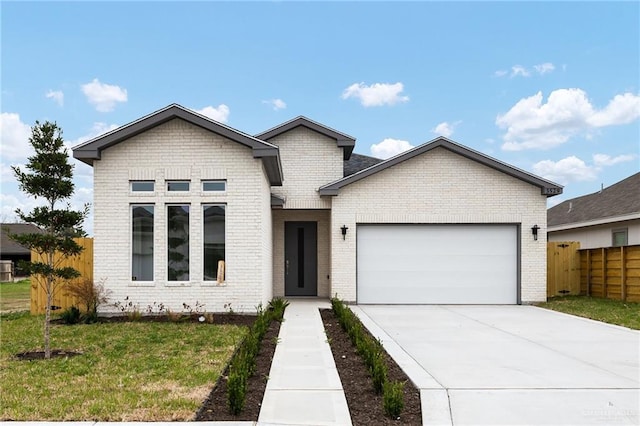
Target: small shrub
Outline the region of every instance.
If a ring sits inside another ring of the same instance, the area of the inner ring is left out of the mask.
[[[69,308],[62,312],[61,317],[65,324],[76,324],[80,323],[81,319],[81,313],[80,311],[77,307],[73,306]]]
[[[289,303],[288,301],[282,298],[278,297],[273,299],[269,303],[269,309],[272,313],[272,318],[277,321],[282,322],[285,310]]]
[[[394,381],[395,382],[388,381],[384,384],[383,393],[383,406],[385,414],[392,419],[398,419],[404,407],[403,390],[404,386],[404,382]]]
[[[371,375],[374,389],[378,394],[383,393],[384,387],[387,382],[387,367],[383,354],[379,353],[374,356],[372,364],[370,368]]]
[[[82,319],[87,323],[96,322],[98,317],[97,312],[99,306],[108,302],[110,292],[104,288],[104,280],[97,283],[90,279],[86,279],[74,282],[71,282],[66,285],[66,295],[74,298],[81,306],[84,310],[85,315]]]
[[[247,372],[240,368],[231,368],[229,373],[227,385],[228,405],[231,414],[238,415],[244,407],[247,387]]]

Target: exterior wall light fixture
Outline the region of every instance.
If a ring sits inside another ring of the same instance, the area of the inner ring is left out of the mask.
[[[346,236],[348,228],[346,225],[344,225],[339,229],[341,229],[342,237],[343,235],[343,240],[347,239],[346,238]]]
[[[538,239],[538,231],[540,228],[536,223],[531,229],[534,240],[535,241],[539,240]]]

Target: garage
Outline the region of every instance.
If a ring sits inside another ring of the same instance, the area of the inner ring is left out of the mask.
[[[518,267],[519,261],[518,226],[511,224],[442,224],[382,224],[378,225],[358,224],[357,232],[357,302],[363,304],[518,304]]]

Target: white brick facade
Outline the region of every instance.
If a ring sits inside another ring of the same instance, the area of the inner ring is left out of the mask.
[[[521,298],[523,303],[546,300],[546,197],[542,195],[539,188],[441,148],[436,149],[411,159],[347,186],[341,189],[338,196],[333,197],[331,216],[331,293],[347,301],[356,301],[356,232],[358,223],[472,223],[476,224],[489,223],[520,224],[521,269]],[[541,227],[537,241],[533,240],[530,228],[536,224]],[[342,236],[339,228],[345,224],[349,230],[345,241]]]
[[[523,303],[546,300],[546,198],[539,187],[491,168],[441,147],[435,148],[341,188],[336,196],[319,196],[318,188],[343,178],[343,150],[335,139],[303,126],[290,128],[265,142],[257,141],[259,148],[271,149],[282,165],[282,186],[270,186],[273,170],[247,146],[218,134],[219,128],[210,131],[179,118],[174,118],[104,148],[94,160],[94,278],[105,282],[112,303],[128,298],[143,311],[149,305],[161,303],[175,311],[181,311],[183,302],[194,307],[196,301],[205,305],[205,310],[216,312],[230,308],[239,312],[252,312],[258,304],[266,304],[273,296],[285,296],[285,222],[317,222],[317,295],[324,298],[336,295],[347,301],[356,301],[356,251],[357,225],[380,223],[407,224],[511,224],[519,226],[519,250],[520,299]],[[202,205],[225,204],[225,283],[221,284],[203,279],[203,222]],[[167,273],[167,205],[186,204],[190,206],[189,229],[189,282],[168,281]],[[146,282],[132,280],[132,207],[135,203],[154,205],[154,280]],[[201,182],[208,179],[225,180],[227,189],[222,192],[202,192]],[[131,192],[131,180],[153,180],[156,189],[151,193]],[[167,180],[186,180],[191,183],[189,192],[170,192],[165,189]],[[283,208],[271,208],[271,192],[285,200]],[[531,226],[540,226],[538,241],[532,239]],[[103,311],[117,312],[113,306],[104,306]],[[341,226],[348,226],[346,238],[341,233]]]
[[[260,303],[266,303],[271,297],[272,233],[269,185],[260,159],[253,158],[251,149],[178,119],[174,119],[104,150],[100,161],[94,161],[94,275],[97,280],[106,279],[105,284],[111,292],[110,301],[123,301],[127,296],[143,310],[152,303],[162,303],[174,310],[181,311],[183,302],[194,306],[196,301],[203,303],[207,311],[223,311],[229,304],[236,311],[252,311]],[[202,204],[226,204],[225,230],[226,234],[226,280],[223,286],[203,279]],[[190,281],[181,283],[167,281],[167,249],[166,206],[172,204],[190,204]],[[131,204],[151,204],[155,205],[154,232],[154,281],[144,283],[131,280]],[[155,180],[155,191],[151,194],[130,192],[129,180]],[[226,191],[221,193],[201,192],[202,179],[226,179]],[[190,191],[186,193],[167,192],[165,181],[172,179],[190,180]],[[104,307],[105,312],[115,308]]]

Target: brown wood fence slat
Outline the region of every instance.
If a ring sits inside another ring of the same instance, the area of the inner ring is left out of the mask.
[[[640,245],[615,247],[578,250],[580,258],[580,293],[597,297],[603,297],[625,301],[640,302]]]
[[[74,240],[79,243],[84,249],[80,255],[72,257],[61,263],[60,267],[69,266],[73,267],[81,273],[80,277],[70,282],[79,282],[87,279],[93,280],[93,238],[78,238]],[[46,296],[43,286],[39,285],[39,276],[31,276],[31,301],[30,310],[31,314],[41,314],[45,312]],[[66,294],[65,288],[66,284],[61,284],[56,287],[53,299],[53,305],[59,307],[63,310],[75,305],[76,301],[71,297]],[[31,256],[31,261],[41,261],[41,257],[36,253],[32,251]]]
[[[578,253],[580,242],[547,242],[547,296],[549,297],[567,294],[580,294],[581,290],[581,259]]]

